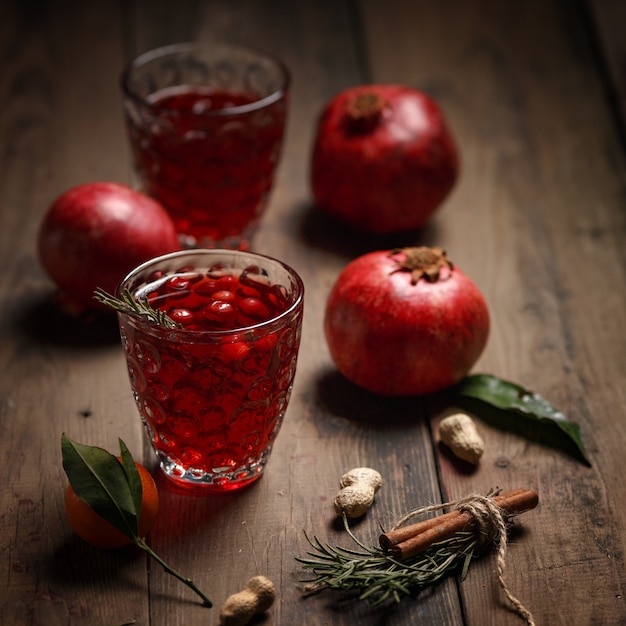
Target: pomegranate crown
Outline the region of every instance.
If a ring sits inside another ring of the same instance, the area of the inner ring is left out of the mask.
[[[411,273],[411,284],[414,285],[423,277],[427,282],[436,282],[440,277],[440,272],[443,267],[447,267],[451,271],[454,267],[453,263],[447,258],[445,250],[439,247],[423,247],[417,247],[397,248],[390,251],[389,255],[393,256],[401,254],[405,257],[402,259],[394,259],[396,265],[392,272],[393,273],[401,271]]]

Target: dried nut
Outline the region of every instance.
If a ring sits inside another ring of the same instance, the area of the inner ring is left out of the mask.
[[[255,615],[265,612],[272,606],[275,598],[275,587],[271,580],[263,576],[255,576],[249,580],[246,586],[243,590],[228,597],[222,606],[220,612],[220,626],[243,626],[248,623]]]
[[[439,435],[442,442],[447,445],[456,457],[473,464],[478,463],[484,451],[484,443],[478,431],[474,422],[470,416],[466,414],[459,413],[447,417],[442,420],[439,425]]]
[[[335,510],[338,515],[345,513],[346,517],[352,519],[360,517],[366,513],[372,505],[376,493],[380,488],[382,484],[382,477],[379,472],[370,468],[360,467],[351,470],[342,476],[340,483],[341,488],[334,501],[334,506]]]

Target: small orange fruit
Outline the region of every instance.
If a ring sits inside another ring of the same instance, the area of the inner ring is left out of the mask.
[[[106,549],[111,549],[131,545],[133,541],[94,511],[85,501],[78,497],[71,485],[68,485],[65,496],[65,504],[68,521],[75,532],[84,540],[94,546]],[[136,462],[142,485],[142,503],[139,517],[138,532],[138,537],[145,537],[154,524],[159,508],[159,496],[157,487],[147,468]]]

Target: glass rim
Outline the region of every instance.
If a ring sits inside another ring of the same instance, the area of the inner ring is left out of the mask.
[[[120,82],[124,95],[136,103],[153,111],[179,117],[203,118],[241,115],[263,109],[287,96],[291,79],[289,68],[280,58],[268,52],[252,46],[221,42],[217,42],[213,44],[200,42],[181,42],[158,47],[147,51],[131,59],[124,68],[120,77]],[[192,111],[179,111],[150,102],[132,87],[130,79],[132,72],[147,62],[179,52],[192,52],[204,48],[243,50],[257,55],[272,62],[278,67],[283,79],[280,86],[270,94],[250,103],[208,110],[196,113]]]
[[[207,329],[199,330],[183,328],[170,328],[145,319],[140,314],[117,312],[117,315],[136,320],[144,326],[162,332],[192,337],[224,337],[253,331],[274,325],[278,325],[283,319],[292,315],[295,311],[303,306],[305,288],[302,279],[294,269],[282,261],[270,256],[254,252],[216,248],[214,249],[194,249],[177,251],[158,256],[143,262],[127,273],[117,286],[115,296],[122,298],[122,291],[133,278],[161,263],[194,255],[206,257],[225,255],[242,258],[247,257],[268,261],[279,265],[293,279],[295,297],[293,301],[285,310],[270,318],[253,324],[225,329]],[[177,271],[173,270],[171,275],[175,275]]]

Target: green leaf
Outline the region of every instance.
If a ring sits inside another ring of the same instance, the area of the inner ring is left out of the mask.
[[[107,451],[99,447],[83,445],[73,441],[63,432],[61,443],[62,447],[63,467],[76,494],[90,506],[93,510],[134,541],[137,539],[138,519],[141,503],[141,490],[138,499],[132,486],[135,482],[135,478],[129,479],[133,474],[129,462],[129,457],[135,472],[137,471],[126,445],[122,447],[122,464]]]
[[[465,404],[477,415],[489,421],[495,426],[516,432],[536,441],[561,448],[587,465],[592,466],[586,451],[579,426],[569,421],[566,416],[538,394],[514,383],[486,374],[478,374],[467,377],[452,390],[459,401]]]
[[[138,520],[141,509],[143,491],[141,479],[135,462],[124,441],[120,437],[119,442],[121,454],[122,464],[127,477],[134,503],[134,508],[137,513],[137,518]]]

